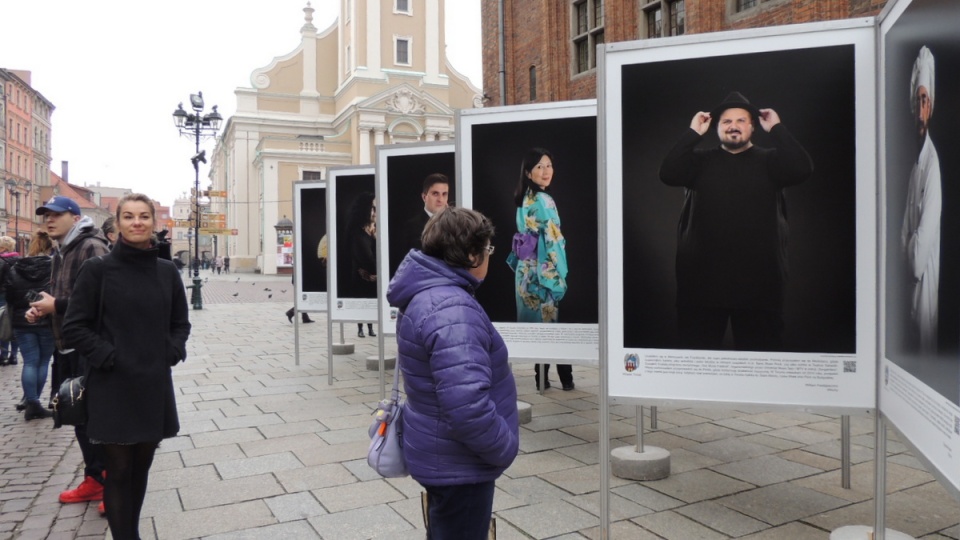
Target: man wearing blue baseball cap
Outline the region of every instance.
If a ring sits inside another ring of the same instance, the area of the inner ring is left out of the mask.
[[[50,295],[43,291],[39,300],[31,304],[26,318],[32,322],[43,317],[50,316],[56,345],[52,385],[54,393],[64,379],[82,375],[84,371],[83,359],[75,350],[66,348],[62,340],[63,319],[82,263],[90,258],[106,254],[109,250],[107,240],[89,216],[82,216],[79,205],[68,197],[54,196],[36,210],[36,214],[43,216],[43,226],[49,237],[57,243],[52,265]],[[87,436],[85,426],[76,426],[75,431],[85,464],[85,478],[79,487],[62,492],[59,498],[62,503],[72,503],[102,500],[103,490],[104,461],[101,446],[92,444]]]

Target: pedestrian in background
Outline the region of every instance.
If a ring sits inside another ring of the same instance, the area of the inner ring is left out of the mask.
[[[13,238],[3,235],[0,239],[0,307],[7,305],[4,298],[5,286],[5,277],[13,263],[17,261],[21,256],[15,250],[15,242]],[[0,365],[17,365],[18,344],[15,339],[8,341],[0,341]]]
[[[40,292],[40,299],[32,303],[25,316],[32,323],[44,317],[50,317],[55,344],[53,377],[51,383],[56,390],[64,379],[84,375],[85,363],[80,354],[65,345],[62,336],[63,317],[67,310],[82,263],[91,258],[106,254],[109,250],[107,240],[89,216],[82,216],[79,205],[68,197],[55,196],[36,209],[36,214],[42,216],[43,225],[48,235],[56,244],[51,270],[50,292]],[[101,500],[103,496],[103,483],[104,470],[102,449],[90,443],[84,426],[74,426],[75,434],[84,459],[84,479],[78,487],[62,492],[59,497],[61,503],[76,503]]]
[[[41,291],[49,291],[51,271],[51,259],[52,243],[45,232],[35,231],[32,236],[26,257],[15,260],[3,276],[4,299],[11,316],[11,323],[23,360],[21,379],[23,398],[17,408],[24,411],[24,421],[51,417],[52,413],[44,407],[40,399],[47,379],[49,364],[55,348],[53,335],[49,320],[43,319],[31,323],[25,318],[32,300],[38,297]]]

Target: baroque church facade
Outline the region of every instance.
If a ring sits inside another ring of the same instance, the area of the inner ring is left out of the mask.
[[[210,171],[211,191],[227,196],[210,198],[210,212],[226,214],[226,227],[236,234],[220,236],[220,254],[231,257],[231,270],[266,274],[289,273],[292,269],[279,254],[278,241],[282,227],[293,219],[293,182],[300,180],[326,179],[329,167],[373,164],[377,145],[448,140],[454,136],[456,110],[482,106],[482,92],[450,65],[445,56],[444,0],[340,0],[340,17],[322,32],[313,25],[313,9],[308,2],[298,48],[250,74],[251,88],[237,88],[237,113],[227,121],[213,152]]]

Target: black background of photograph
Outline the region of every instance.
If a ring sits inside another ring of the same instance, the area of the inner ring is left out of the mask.
[[[327,274],[326,267],[318,257],[318,246],[320,241],[326,233],[326,187],[310,187],[302,186],[300,190],[300,202],[299,215],[302,228],[298,237],[299,241],[299,252],[302,259],[302,277],[301,288],[303,292],[327,292]]]
[[[455,200],[455,153],[451,151],[434,153],[387,156],[387,188],[388,228],[386,238],[388,243],[389,277],[392,277],[411,247],[405,244],[405,223],[424,209],[424,202],[421,197],[423,180],[430,174],[439,173],[446,175],[450,180],[448,204],[452,205]]]
[[[352,263],[347,226],[350,211],[354,201],[361,193],[366,192],[375,193],[375,174],[363,174],[361,175],[341,175],[336,177],[335,206],[337,251],[334,263],[337,265],[337,298],[376,298],[376,295],[357,296],[353,286],[352,273]]]
[[[678,221],[685,190],[664,185],[659,178],[659,166],[698,111],[711,111],[732,91],[740,91],[758,108],[774,108],[787,128],[812,156],[815,175],[802,184],[785,189],[789,224],[789,276],[786,290],[784,352],[852,353],[856,352],[855,115],[854,46],[838,46],[626,65],[622,72],[623,141],[624,313],[624,343],[626,347],[654,348],[677,348],[675,260]],[[758,126],[754,133],[754,144],[770,146],[768,135]],[[705,147],[719,144],[713,124],[702,142]]]
[[[887,215],[886,246],[886,347],[887,357],[954,403],[960,403],[960,316],[960,178],[960,134],[955,126],[960,114],[960,43],[957,38],[956,20],[960,20],[960,5],[951,0],[915,0],[904,12],[886,35],[885,109],[886,125],[886,209]],[[920,48],[925,45],[930,49],[935,59],[934,107],[929,126],[929,133],[940,159],[942,199],[939,300],[938,357],[923,358],[906,346],[906,327],[911,324],[909,295],[912,287],[902,250],[900,236],[910,172],[919,152],[917,132],[910,108],[910,82],[913,64]]]
[[[598,268],[596,118],[592,116],[472,125],[472,162],[472,177],[473,207],[490,218],[496,228],[495,249],[484,284],[477,291],[477,298],[493,322],[516,322],[515,277],[505,261],[511,250],[512,238],[517,231],[516,212],[513,195],[519,179],[523,154],[532,147],[543,147],[554,155],[554,176],[549,191],[557,206],[562,232],[565,238],[568,267],[568,291],[559,305],[559,323],[598,323]]]

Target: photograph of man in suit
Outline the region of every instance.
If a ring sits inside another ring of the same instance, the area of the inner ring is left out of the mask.
[[[447,207],[449,194],[449,180],[446,175],[438,173],[428,175],[423,182],[421,195],[424,205],[421,211],[405,222],[403,231],[404,245],[404,254],[410,249],[421,249],[421,236],[425,225],[432,216]]]

